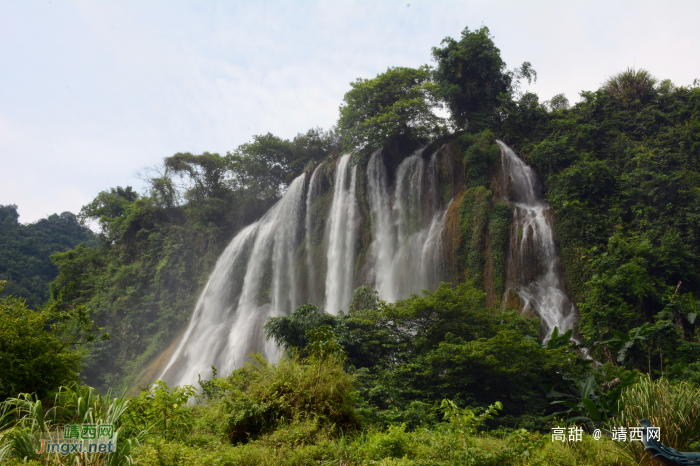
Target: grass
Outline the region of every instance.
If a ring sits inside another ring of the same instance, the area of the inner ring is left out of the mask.
[[[132,464],[132,451],[144,441],[148,432],[144,430],[125,429],[122,423],[124,413],[128,408],[129,400],[122,397],[112,397],[110,393],[103,397],[90,387],[84,386],[63,387],[56,396],[53,407],[46,411],[41,401],[32,395],[22,394],[17,397],[6,400],[0,407],[0,464],[74,464],[84,466],[119,466]],[[35,452],[39,446],[38,437],[48,438],[56,442],[56,427],[68,424],[114,424],[118,438],[117,448],[114,453],[72,453],[65,455],[57,453],[40,455]]]
[[[259,466],[272,464],[281,466],[318,465],[356,466],[365,465],[423,465],[427,466],[448,465],[494,466],[521,465],[553,466],[621,466],[634,464],[622,457],[613,442],[605,438],[597,440],[585,433],[581,442],[551,442],[551,436],[521,430],[499,435],[485,434],[466,436],[457,431],[444,429],[419,429],[409,433],[401,426],[391,427],[385,431],[365,431],[351,438],[334,436],[312,421],[287,424],[272,433],[243,445],[218,444],[205,447],[188,446],[186,442],[165,444],[161,439],[154,439],[139,450],[135,464],[147,466],[165,466],[186,465],[203,466],[218,465]]]
[[[361,421],[354,407],[353,378],[342,371],[342,359],[331,357],[301,360],[290,356],[274,366],[259,358],[257,362],[203,387],[200,404],[180,406],[193,421],[190,427],[164,436],[159,429],[135,432],[128,423],[120,425],[126,431],[119,448],[129,448],[118,455],[86,457],[31,455],[31,435],[65,423],[121,422],[129,400],[100,396],[88,387],[63,390],[56,400],[55,406],[45,412],[41,402],[28,396],[10,400],[0,405],[0,417],[4,416],[6,425],[0,434],[2,465],[38,464],[176,466],[259,466],[272,464],[281,466],[322,465],[334,466],[391,465],[432,466],[447,465],[494,466],[522,465],[545,466],[626,466],[650,464],[638,442],[615,443],[608,437],[597,439],[585,433],[580,441],[552,441],[552,434],[502,428],[492,432],[478,432],[457,422],[442,422],[429,428],[407,429],[405,425],[391,425],[383,431],[372,425],[359,426]],[[634,426],[644,416],[661,429],[663,443],[683,451],[700,439],[700,388],[688,383],[671,384],[664,379],[652,381],[647,377],[625,391],[622,397],[624,408],[617,425]]]
[[[688,451],[692,445],[700,440],[700,387],[686,382],[671,384],[666,378],[652,380],[647,376],[643,376],[638,383],[626,389],[622,394],[621,401],[624,407],[621,415],[616,424],[627,427],[640,426],[639,419],[648,418],[653,426],[660,428],[661,438],[662,443],[679,451]],[[640,442],[630,442],[621,445],[623,454],[636,464],[652,466],[658,464],[649,458]]]

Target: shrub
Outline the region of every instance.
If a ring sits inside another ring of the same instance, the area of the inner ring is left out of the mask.
[[[272,365],[258,354],[252,363],[237,371],[250,372],[252,380],[246,390],[235,388],[224,401],[230,414],[227,429],[230,440],[234,443],[243,442],[274,430],[280,425],[289,422],[317,419],[320,426],[329,426],[334,433],[354,431],[360,426],[360,416],[355,406],[355,378],[343,371],[343,357],[333,354],[322,358],[314,357],[302,360],[296,355],[281,358],[277,365]]]
[[[385,432],[375,432],[368,434],[365,439],[361,439],[362,447],[362,451],[365,458],[375,458],[379,459],[394,458],[402,458],[409,455],[411,448],[411,435],[405,432],[406,424],[398,426],[389,426]]]
[[[196,395],[196,389],[192,385],[179,386],[170,388],[164,381],[159,380],[150,387],[139,394],[138,398],[133,399],[127,413],[130,426],[139,427],[151,431],[156,435],[162,435],[167,442],[169,438],[174,438],[187,436],[193,428],[193,414],[191,409],[185,405]]]

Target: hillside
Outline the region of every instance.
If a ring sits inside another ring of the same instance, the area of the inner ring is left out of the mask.
[[[433,82],[425,69],[394,68],[372,80],[358,80],[346,97],[337,131],[312,130],[290,141],[266,134],[228,154],[178,154],[165,160],[161,172],[150,177],[151,193],[143,198],[122,187],[103,192],[81,212],[81,218],[100,221],[102,244],[98,249],[80,248],[54,257],[62,272],[53,286],[53,300],[61,305],[86,304],[93,310],[97,323],[107,328],[113,339],[95,345],[86,362],[84,380],[99,387],[145,383],[163,368],[175,347],[170,345],[184,330],[199,294],[225,245],[245,226],[260,218],[302,172],[308,181],[316,167],[322,166],[315,217],[319,229],[328,223],[334,173],[343,147],[358,147],[353,164],[366,174],[371,152],[380,144],[391,184],[397,167],[430,137],[434,142],[423,149],[425,160],[438,150],[441,198],[445,210],[441,280],[457,283],[468,279],[486,293],[486,304],[519,309],[527,302],[516,292],[517,279],[507,273],[514,249],[527,231],[511,231],[511,225],[497,137],[512,145],[537,171],[541,190],[551,205],[565,288],[581,318],[577,333],[597,358],[613,361],[612,352],[598,343],[612,337],[612,330],[626,332],[650,323],[654,344],[646,358],[631,352],[629,363],[640,369],[652,367],[662,352],[678,369],[693,378],[696,365],[683,368],[697,357],[694,342],[695,325],[688,318],[693,292],[697,293],[698,203],[698,87],[677,87],[628,70],[595,92],[583,92],[582,101],[571,107],[561,95],[541,104],[535,94],[516,94],[518,80],[537,76],[528,64],[507,73],[495,47],[484,61],[512,93],[484,89],[472,95],[469,109],[456,91],[468,73],[454,79],[447,56],[459,47],[490,47],[482,29],[433,51],[439,65]],[[374,228],[364,175],[357,178],[353,287],[370,283],[366,271]],[[305,244],[318,246],[313,265],[299,250],[295,259],[302,283],[310,278],[308,266],[323,274],[328,237],[313,229],[318,236]],[[453,112],[456,131],[430,116],[429,99],[442,99]],[[312,299],[321,306],[323,286],[300,292],[297,305]],[[265,275],[258,302],[269,300],[271,275]],[[519,267],[530,267],[537,258],[526,259]],[[482,79],[475,68],[471,79]],[[529,316],[538,315],[532,303]],[[677,337],[691,345],[677,345]]]
[[[572,105],[560,94],[545,102],[520,87],[538,76],[528,61],[509,71],[485,26],[432,48],[435,67],[391,67],[374,78],[354,80],[341,105],[337,128],[312,129],[289,140],[265,133],[227,153],[177,153],[143,175],[150,189],[139,195],[130,186],[105,189],[75,217],[67,213],[30,225],[18,225],[15,206],[0,208],[3,232],[13,232],[8,265],[31,252],[38,239],[21,239],[20,231],[68,239],[55,231],[89,234],[79,223],[98,222],[98,241],[65,248],[50,257],[58,268],[46,308],[36,313],[15,298],[0,299],[0,361],[17,374],[0,384],[3,413],[27,413],[5,421],[13,435],[0,436],[0,454],[21,459],[43,419],[39,396],[56,405],[65,419],[89,397],[91,406],[112,406],[125,415],[114,424],[124,427],[119,462],[145,464],[269,464],[273,457],[278,464],[648,464],[640,443],[623,444],[611,425],[632,427],[644,417],[663,429],[664,442],[677,449],[700,449],[700,324],[695,296],[700,289],[700,84],[680,86],[633,68],[617,73]],[[102,393],[116,387],[130,398],[100,398],[91,387],[71,385],[50,401],[53,390],[77,379],[83,356],[82,381]],[[40,381],[42,393],[35,399],[10,399],[11,394]],[[71,371],[36,371],[62,360]],[[23,258],[23,278],[40,262]],[[580,448],[561,426],[569,426],[586,448]],[[552,425],[561,428],[561,445],[553,442]],[[437,108],[448,108],[449,118],[440,118]]]
[[[540,173],[547,197],[554,210],[557,231],[568,287],[581,312],[580,332],[598,357],[604,358],[601,346],[594,343],[609,338],[612,330],[627,332],[648,322],[672,320],[686,339],[697,338],[695,324],[685,316],[693,311],[689,296],[700,291],[698,254],[700,250],[700,87],[677,87],[669,81],[656,82],[647,72],[628,70],[615,76],[600,90],[582,93],[582,101],[572,108],[546,111],[533,94],[526,95],[511,110],[512,114],[505,122],[502,133]],[[656,334],[658,345],[668,345],[667,354],[673,354],[674,341]],[[686,363],[679,361],[678,371]]]
[[[9,282],[6,288],[0,293],[0,297],[12,295],[24,298],[28,306],[32,308],[45,304],[49,297],[49,284],[58,276],[58,268],[50,258],[53,253],[68,251],[82,242],[91,247],[98,245],[95,236],[91,230],[79,224],[75,215],[69,212],[51,215],[34,223],[26,224],[19,223],[19,215],[15,205],[0,206],[0,280],[5,280]]]

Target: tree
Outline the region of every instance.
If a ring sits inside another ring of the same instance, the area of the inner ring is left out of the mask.
[[[240,145],[233,153],[229,152],[226,157],[227,163],[232,172],[236,188],[244,191],[260,199],[278,197],[284,190],[288,181],[287,178],[292,170],[293,152],[293,147],[290,141],[268,133],[266,135],[253,135],[253,142]]]
[[[500,51],[495,45],[487,27],[483,26],[472,33],[467,26],[462,32],[460,42],[448,37],[441,42],[442,47],[433,47],[432,52],[433,58],[437,63],[437,67],[433,74],[435,81],[438,85],[437,96],[445,100],[457,127],[477,130],[484,129],[493,117],[498,104],[498,94],[510,92],[513,74],[506,71],[506,65],[500,55]],[[525,70],[530,70],[529,63]]]
[[[343,103],[340,107],[340,115],[338,126],[342,134],[343,145],[346,150],[360,149],[363,156],[371,150],[388,144],[401,137],[417,140],[432,138],[443,132],[443,120],[432,112],[436,104],[434,97],[436,86],[431,80],[430,68],[426,65],[419,68],[391,67],[385,72],[372,79],[359,78],[351,84],[352,89],[345,94]]]
[[[78,217],[81,222],[85,222],[88,219],[98,220],[102,232],[103,238],[109,245],[118,239],[121,233],[119,219],[124,216],[128,210],[130,205],[140,197],[129,185],[125,189],[119,186],[116,188],[111,188],[110,191],[101,191],[93,201],[82,208]]]
[[[335,127],[327,130],[318,127],[310,129],[305,133],[299,133],[292,141],[295,157],[295,168],[311,161],[318,163],[330,155],[338,155],[342,149],[339,133]]]
[[[556,111],[566,109],[570,107],[569,101],[563,92],[552,97],[547,103],[552,111]]]
[[[633,67],[612,76],[604,83],[604,88],[612,97],[624,99],[630,96],[634,99],[638,99],[644,101],[654,94],[655,87],[657,80],[646,70],[642,69],[636,70]]]
[[[225,181],[227,169],[225,159],[218,154],[206,152],[200,155],[194,155],[190,153],[178,153],[170,157],[165,158],[165,165],[166,169],[180,176],[187,175],[189,184],[186,188],[186,196],[189,201],[194,202],[202,201],[208,199],[224,199],[226,196],[226,190]]]
[[[338,132],[333,129],[325,131],[320,128],[313,128],[304,133],[299,133],[293,140],[283,139],[270,133],[263,135],[255,135],[252,142],[242,144],[233,152],[229,152],[226,157],[227,167],[230,171],[235,189],[243,191],[248,195],[260,199],[268,199],[280,196],[291,182],[304,171],[309,162],[319,163],[330,154],[336,154],[340,152]]]
[[[412,410],[421,404],[428,405],[444,398],[486,406],[497,396],[509,401],[507,409],[511,414],[547,409],[541,381],[548,381],[571,361],[566,348],[543,347],[537,339],[539,324],[538,320],[524,318],[516,312],[487,309],[484,304],[484,295],[467,282],[454,287],[444,283],[434,292],[425,292],[423,296],[413,296],[395,303],[381,302],[371,288],[363,287],[356,289],[348,314],[334,316],[320,312],[313,304],[298,307],[289,317],[270,318],[265,326],[266,336],[275,340],[284,349],[301,351],[303,355],[311,353],[317,344],[313,337],[322,336],[320,344],[341,349],[348,364],[362,373],[360,392],[370,410],[369,417],[384,416],[378,411],[403,410],[394,420],[410,420]]]
[[[18,222],[19,215],[18,210],[18,206],[15,204],[10,204],[8,205],[0,205],[0,220],[4,220],[4,219],[9,217],[10,221],[16,223]]]
[[[0,381],[0,400],[23,393],[35,393],[39,399],[44,398],[52,391],[78,381],[82,365],[82,355],[76,345],[93,340],[96,332],[100,330],[94,327],[84,307],[80,306],[67,311],[59,311],[54,307],[49,307],[35,311],[28,309],[23,299],[11,296],[0,300]],[[4,287],[6,282],[0,280],[0,292]],[[109,338],[105,333],[103,339]]]
[[[74,214],[67,212],[51,215],[34,223],[24,224],[18,222],[19,216],[16,205],[0,206],[0,280],[7,280],[8,284],[2,293],[0,291],[0,297],[12,295],[24,298],[29,308],[36,308],[47,301],[49,284],[58,274],[58,269],[51,261],[50,256],[55,253],[68,250],[83,242],[90,245],[97,244],[96,237],[89,228],[80,225]]]

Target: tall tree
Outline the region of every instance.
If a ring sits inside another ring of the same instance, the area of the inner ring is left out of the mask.
[[[362,154],[368,153],[371,149],[384,146],[401,137],[420,140],[433,137],[443,132],[443,120],[432,112],[436,105],[434,94],[436,87],[431,78],[430,68],[426,65],[419,68],[391,67],[385,72],[372,79],[359,78],[351,84],[352,89],[345,94],[343,103],[340,107],[340,115],[338,126],[343,136],[344,149],[360,149]]]
[[[512,74],[506,71],[506,65],[500,55],[500,51],[495,45],[487,27],[483,26],[472,33],[468,27],[463,30],[459,41],[447,36],[441,43],[442,47],[433,47],[432,52],[433,58],[438,64],[433,74],[438,87],[435,94],[446,101],[454,122],[458,128],[468,128],[477,131],[485,128],[493,120],[498,103],[499,94],[511,92]]]

